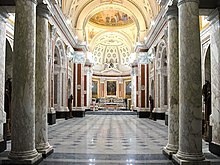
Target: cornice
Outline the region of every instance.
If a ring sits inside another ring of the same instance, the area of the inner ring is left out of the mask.
[[[54,22],[56,24],[56,28],[58,28],[61,32],[70,45],[73,47],[81,48],[83,51],[87,51],[88,50],[86,46],[87,45],[82,45],[78,44],[74,37],[75,37],[75,36],[68,26],[65,21],[65,18],[59,6],[55,4],[54,4],[50,1],[49,0],[49,4],[50,8],[49,9],[52,14],[52,18],[51,16],[52,21],[50,22]]]
[[[164,8],[163,7],[157,16],[155,20],[155,24],[153,28],[151,28],[146,37],[145,42],[146,48],[148,49],[152,47],[158,37],[158,36],[162,35],[160,34],[165,32],[161,31],[167,27],[167,20],[165,16],[167,9],[167,7],[165,7]],[[166,6],[169,4],[167,2]]]

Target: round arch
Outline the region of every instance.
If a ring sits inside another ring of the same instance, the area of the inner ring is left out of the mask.
[[[63,41],[61,40],[59,39],[61,38],[57,38],[55,46],[55,52],[54,50],[55,54],[57,50],[57,53],[59,53],[58,57],[59,61],[59,64],[63,65],[65,63],[66,59],[66,53]]]
[[[84,40],[85,34],[85,26],[90,18],[91,18],[93,14],[97,13],[97,12],[105,9],[109,9],[111,7],[115,9],[116,8],[117,8],[121,11],[124,11],[132,16],[132,18],[134,21],[138,29],[138,34],[136,35],[143,39],[146,34],[146,31],[149,24],[150,26],[150,19],[145,20],[145,18],[139,9],[133,4],[127,1],[123,5],[107,4],[100,5],[97,1],[97,0],[89,3],[82,8],[80,12],[78,11],[77,13],[79,14],[75,14],[73,19],[74,21],[72,25],[72,26],[76,28],[77,35],[78,35],[81,40]],[[80,21],[83,20],[85,21]]]
[[[125,41],[123,42],[127,44],[126,45],[130,47],[132,46],[132,42],[131,41],[126,34],[125,34],[121,32],[114,32],[107,30],[108,31],[101,32],[96,35],[95,36],[92,40],[90,44],[91,48],[90,46],[91,50],[93,50],[95,46],[101,42],[103,41],[98,40],[103,36],[105,36],[112,33],[116,33],[119,38],[120,36],[121,40]]]

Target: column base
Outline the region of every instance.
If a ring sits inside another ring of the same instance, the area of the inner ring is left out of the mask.
[[[210,143],[209,144],[209,151],[214,154],[220,156],[220,145],[212,142]]]
[[[39,154],[40,153],[41,153],[43,157],[44,158],[45,158],[54,152],[54,151],[53,147],[48,144],[50,143],[44,143],[41,145],[38,146],[40,147],[36,147],[36,148]]]
[[[153,115],[154,119],[165,120],[165,110],[167,109],[158,108],[154,108],[152,114],[153,112]]]
[[[180,159],[177,155],[179,154],[176,154],[172,155],[172,161],[174,164],[175,165],[210,165],[210,161],[204,160],[186,160]]]
[[[55,150],[51,147],[49,148],[45,151],[41,152],[42,153],[42,157],[45,158],[52,154],[54,151]]]
[[[171,150],[166,147],[168,146],[164,147],[162,151],[165,156],[169,159],[171,160],[172,159],[172,155],[177,153],[177,150]]]
[[[48,113],[48,124],[51,125],[56,124],[56,112],[54,113]]]
[[[13,159],[5,158],[7,159],[2,159],[2,165],[36,165],[40,163],[43,159],[42,155],[40,154],[39,153],[36,157],[29,159],[22,159],[24,160],[20,159]]]
[[[56,119],[60,119],[63,118],[68,119],[69,113],[69,111],[56,111]]]
[[[5,140],[3,141],[1,141],[0,144],[0,152],[2,152],[6,150],[7,148],[7,141]]]
[[[150,112],[146,111],[138,111],[137,114],[138,117],[141,118],[149,118],[150,114]]]
[[[85,111],[75,110],[73,111],[72,112],[73,117],[85,117]]]
[[[166,112],[165,115],[165,125],[168,126],[168,112]]]

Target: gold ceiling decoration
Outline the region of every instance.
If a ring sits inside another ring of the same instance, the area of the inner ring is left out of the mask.
[[[129,25],[133,23],[134,23],[130,16],[127,14],[123,12],[116,10],[104,10],[106,11],[102,11],[97,13],[93,16],[91,17],[89,21],[96,24],[104,26],[120,26]]]
[[[117,3],[122,3],[122,0],[100,0],[100,3],[114,3],[112,2]]]

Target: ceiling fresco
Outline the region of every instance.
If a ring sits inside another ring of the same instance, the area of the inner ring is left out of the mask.
[[[89,21],[96,24],[104,26],[121,26],[128,25],[134,23],[130,16],[127,14],[123,12],[115,10],[105,10],[107,11],[103,11],[99,12],[93,16],[91,17]]]
[[[70,26],[77,37],[79,41],[83,41],[88,44],[88,49],[94,61],[93,71],[97,73],[106,73],[110,70],[113,70],[120,74],[126,74],[130,73],[131,69],[130,64],[129,66],[131,53],[134,51],[134,47],[138,41],[138,43],[144,42],[144,38],[147,34],[151,26],[151,22],[159,12],[160,8],[156,0],[62,0],[63,4],[63,8],[64,14],[67,19],[71,20]]]

